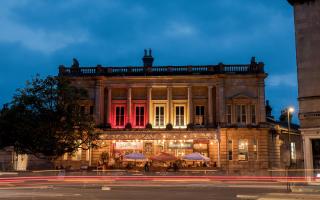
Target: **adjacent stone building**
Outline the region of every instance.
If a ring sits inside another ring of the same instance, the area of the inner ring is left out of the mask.
[[[320,0],[288,0],[291,5],[293,5],[294,11],[295,30],[296,38],[296,51],[298,71],[298,82],[299,108],[300,106],[299,116],[304,144],[304,151],[306,175],[309,179],[315,175],[320,174],[320,97],[320,30]]]
[[[250,64],[242,64],[228,65],[220,63],[216,65],[188,66],[153,66],[153,58],[150,51],[146,50],[143,59],[143,67],[103,67],[99,65],[95,67],[80,67],[77,61],[71,68],[60,66],[59,71],[60,76],[68,77],[74,85],[87,89],[91,100],[83,102],[83,109],[93,114],[99,127],[95,130],[101,133],[100,148],[85,151],[80,150],[73,155],[66,155],[57,161],[56,165],[70,166],[77,168],[87,165],[96,166],[103,153],[107,153],[109,157],[118,160],[124,155],[131,152],[139,152],[149,157],[164,151],[179,157],[194,152],[199,152],[211,159],[211,166],[216,167],[230,174],[269,174],[269,169],[282,168],[283,152],[280,148],[283,143],[281,139],[282,133],[280,126],[276,127],[276,122],[267,122],[265,107],[265,86],[264,82],[267,75],[264,71],[264,64],[252,58]],[[294,149],[294,159],[298,161],[296,167],[302,162],[302,157]],[[299,132],[297,132],[297,147],[301,142]]]

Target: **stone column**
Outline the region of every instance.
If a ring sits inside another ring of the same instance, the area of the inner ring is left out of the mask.
[[[221,122],[225,122],[225,104],[224,91],[224,87],[222,83],[220,83],[216,85],[216,117],[216,122],[220,123]]]
[[[112,105],[112,88],[108,88],[108,93],[107,108],[107,116],[106,114],[107,118],[107,122],[111,124],[111,120],[112,116],[111,115],[112,111],[111,113]]]
[[[167,92],[168,108],[168,123],[171,123],[173,125],[172,117],[173,115],[172,110],[173,112],[172,107],[172,89],[171,87],[167,87]]]
[[[303,142],[304,156],[305,160],[304,161],[305,170],[305,175],[308,182],[310,182],[313,175],[313,162],[312,157],[313,159],[312,152],[312,148],[311,139],[309,137],[303,136]]]
[[[213,111],[212,107],[213,109],[212,100],[212,92],[213,86],[208,86],[208,124],[211,125],[213,124]]]
[[[152,121],[152,87],[148,87],[147,90],[147,101],[148,117],[148,122],[146,123],[154,124],[150,121]]]
[[[96,81],[95,90],[95,114],[96,124],[100,124],[103,123],[104,119],[104,85],[102,80],[98,80]]]
[[[188,109],[189,111],[187,117],[187,122],[192,124],[193,122],[193,109],[192,94],[192,88],[190,85],[188,88]]]
[[[131,98],[132,94],[131,96],[132,91],[131,87],[129,87],[127,93],[127,123],[132,123],[131,120],[131,108],[132,102],[131,102],[132,100],[132,96]]]
[[[260,117],[259,121],[257,123],[261,122],[265,122],[266,120],[265,103],[265,86],[264,81],[263,79],[258,81],[258,106],[257,104],[258,113],[257,113]]]

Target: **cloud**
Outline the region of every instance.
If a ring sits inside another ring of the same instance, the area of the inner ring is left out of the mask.
[[[282,86],[296,87],[297,85],[297,77],[295,73],[290,73],[292,74],[280,74],[270,75],[270,76],[266,81],[267,85],[273,87],[284,87]]]
[[[16,6],[21,6],[25,4],[11,3],[13,4],[7,4],[0,10],[2,14],[0,16],[1,31],[0,34],[0,42],[18,43],[27,48],[33,50],[41,52],[45,54],[49,54],[65,47],[69,45],[83,42],[88,41],[89,37],[87,32],[83,30],[49,30],[45,28],[39,28],[29,27],[23,24],[17,22],[13,20],[12,16],[14,11],[13,11]]]
[[[171,22],[166,28],[164,32],[165,35],[171,37],[179,37],[190,36],[194,36],[196,33],[196,31],[193,25],[187,23],[179,22]]]

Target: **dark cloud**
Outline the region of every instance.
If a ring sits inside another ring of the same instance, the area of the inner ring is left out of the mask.
[[[143,48],[154,48],[155,61],[157,65],[213,64],[218,62],[231,63],[248,63],[251,56],[255,55],[257,59],[265,62],[269,78],[266,84],[266,94],[275,108],[276,115],[281,108],[291,104],[297,107],[297,93],[296,84],[289,84],[295,80],[296,72],[293,18],[291,6],[284,0],[246,0],[236,1],[232,0],[216,1],[211,0],[193,1],[178,0],[172,1],[155,0],[151,1],[139,0],[67,0],[51,0],[41,1],[19,0],[2,1],[0,9],[0,23],[1,27],[0,36],[0,104],[9,101],[15,89],[22,86],[24,82],[37,73],[44,75],[57,73],[57,68],[59,64],[71,65],[71,58],[76,57],[80,60],[80,65],[93,66],[100,64],[108,66],[113,65],[140,65]]]

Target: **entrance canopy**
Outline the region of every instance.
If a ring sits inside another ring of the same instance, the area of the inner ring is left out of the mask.
[[[130,161],[130,160],[137,161],[143,161],[148,159],[141,153],[131,153],[124,156],[124,158],[125,160]]]
[[[157,155],[155,156],[152,156],[150,159],[154,161],[159,161],[163,162],[170,161],[174,161],[178,159],[173,155],[168,153],[162,152]]]
[[[193,153],[183,156],[182,160],[183,158],[183,160],[198,161],[210,161],[210,158],[207,157],[202,155],[202,154],[196,152],[194,153]]]

